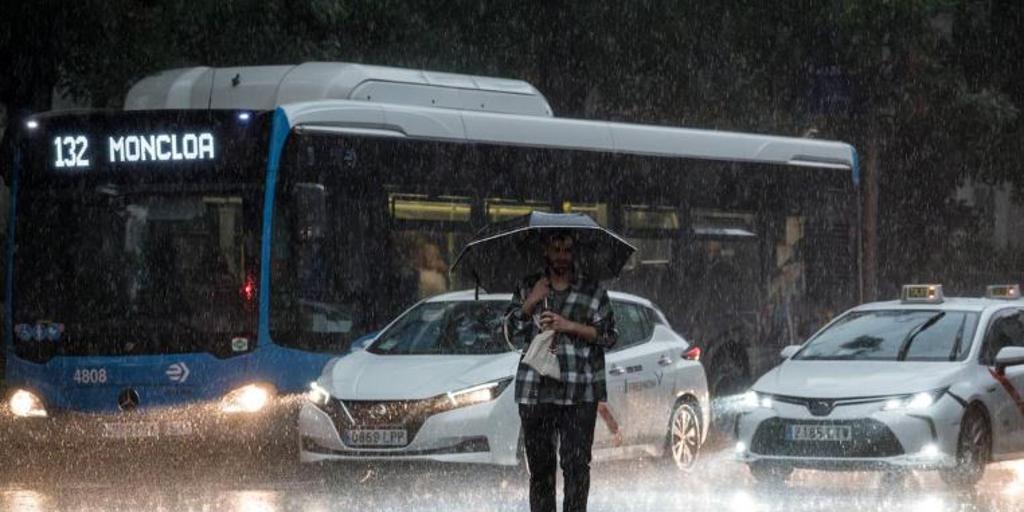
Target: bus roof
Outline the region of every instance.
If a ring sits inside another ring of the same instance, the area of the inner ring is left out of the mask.
[[[164,71],[143,79],[131,88],[125,102],[126,110],[181,109],[201,109],[284,110],[291,129],[309,133],[368,135],[581,150],[848,170],[855,184],[860,181],[855,148],[842,142],[744,133],[572,119],[554,117],[544,96],[525,81],[356,64],[315,62],[291,66],[259,66],[224,68],[195,67]]]
[[[858,183],[857,156],[853,147],[843,142],[721,131],[534,116],[440,109],[338,100],[301,103],[282,106],[292,128],[300,132],[332,134],[356,134],[497,144],[596,151],[631,154],[797,166],[851,171],[854,183]]]
[[[140,80],[130,90],[125,100],[125,110],[188,109],[224,109],[269,110],[291,103],[324,100],[350,100],[529,115],[552,116],[552,111],[545,97],[529,83],[519,80],[347,63],[311,62],[297,65],[231,67],[223,68],[197,67],[165,70]]]

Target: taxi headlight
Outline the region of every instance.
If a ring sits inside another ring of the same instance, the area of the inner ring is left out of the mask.
[[[767,395],[753,391],[749,391],[743,395],[742,401],[743,407],[747,409],[766,408],[772,409],[773,401],[770,395]]]
[[[918,411],[926,409],[932,406],[941,396],[946,390],[943,389],[930,392],[922,392],[910,395],[903,396],[887,400],[882,407],[883,411],[906,410],[914,410]]]
[[[451,392],[446,393],[447,404],[446,408],[451,409],[474,405],[491,401],[497,398],[509,385],[513,381],[510,377]]]
[[[310,382],[310,389],[306,395],[307,399],[314,404],[319,406],[323,406],[327,405],[330,399],[330,393],[316,382]]]
[[[12,413],[18,417],[46,417],[47,413],[41,399],[31,392],[21,389],[17,389],[11,396],[9,400],[9,407]]]
[[[227,413],[254,413],[263,409],[269,402],[272,394],[270,390],[267,386],[259,384],[249,384],[236,389],[226,394],[222,401],[222,410]]]

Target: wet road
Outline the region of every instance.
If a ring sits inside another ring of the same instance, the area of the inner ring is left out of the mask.
[[[527,511],[525,478],[517,472],[475,467],[440,465],[337,465],[306,469],[271,460],[173,453],[156,454],[66,453],[48,455],[45,463],[21,465],[0,475],[0,510],[13,512],[138,510],[152,512],[167,510],[253,512],[367,510],[422,511]],[[935,474],[914,474],[901,482],[887,481],[881,474],[797,472],[788,487],[766,488],[756,485],[744,467],[729,460],[728,452],[724,450],[708,454],[695,473],[683,476],[659,461],[608,462],[595,465],[592,486],[591,511],[651,511],[674,510],[727,512],[794,511],[897,510],[937,512],[954,511],[1014,511],[1024,509],[1024,464],[993,466],[974,493],[949,492]],[[136,455],[144,460],[129,463]]]

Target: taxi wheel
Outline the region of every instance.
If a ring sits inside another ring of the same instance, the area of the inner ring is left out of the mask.
[[[788,480],[793,471],[793,467],[777,464],[762,462],[752,462],[748,466],[751,473],[758,482],[762,484],[776,485],[783,484]]]
[[[700,417],[690,403],[681,402],[674,408],[670,422],[668,436],[668,442],[669,454],[677,469],[688,474],[694,468],[699,458],[701,447]]]
[[[992,438],[987,418],[979,407],[975,406],[969,409],[962,420],[956,455],[956,467],[940,470],[941,477],[949,485],[959,487],[972,487],[983,477],[986,465],[991,459],[991,450]]]

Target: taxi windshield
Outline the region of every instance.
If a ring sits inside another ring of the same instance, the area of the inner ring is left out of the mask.
[[[385,330],[367,350],[372,353],[384,355],[407,355],[420,354],[453,355],[494,354],[510,351],[512,347],[505,341],[502,326],[503,315],[507,307],[507,301],[447,301],[422,303],[404,314],[397,322]]]
[[[978,317],[975,312],[927,310],[873,310],[848,313],[810,340],[793,359],[800,360],[866,360],[889,361],[950,361],[961,360],[966,357],[973,339]]]

